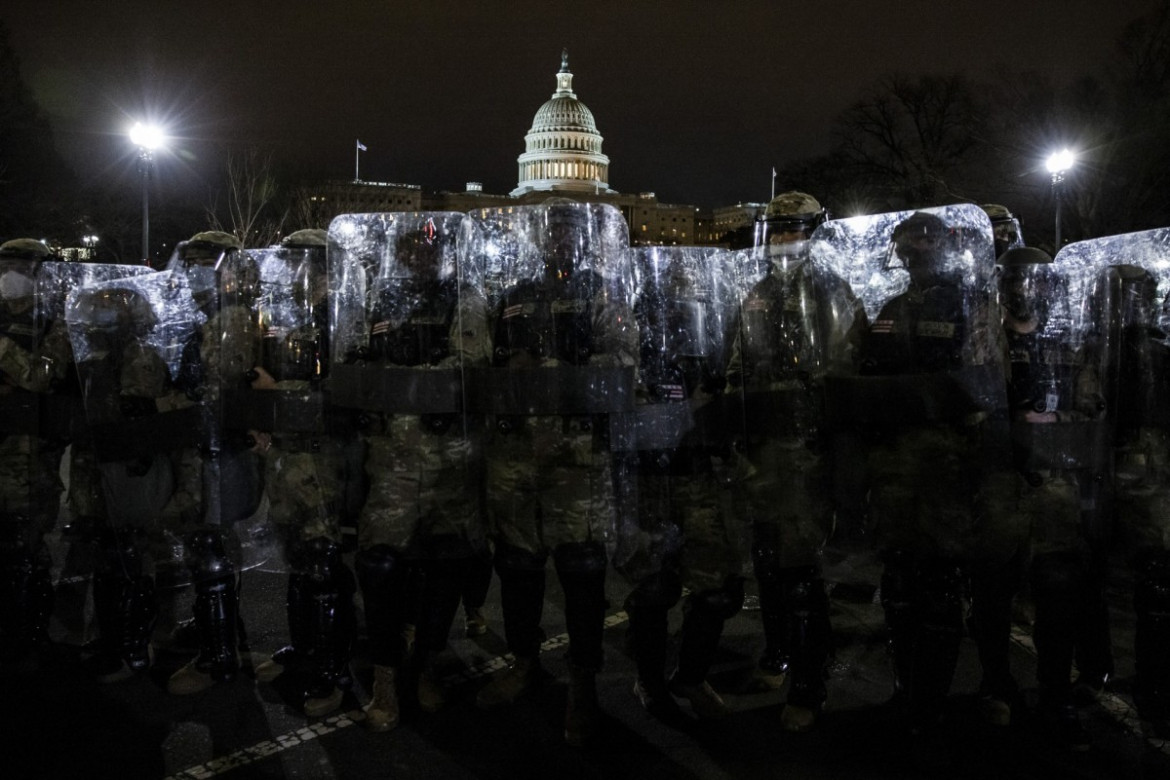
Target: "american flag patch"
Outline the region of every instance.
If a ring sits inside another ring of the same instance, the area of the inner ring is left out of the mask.
[[[767,311],[769,307],[767,301],[760,298],[746,300],[743,308],[747,311]]]
[[[871,332],[876,333],[891,333],[894,329],[894,320],[875,320],[871,327]]]
[[[502,315],[502,319],[508,319],[513,317],[520,316],[523,312],[524,308],[524,304],[515,304],[505,308]]]
[[[390,325],[389,321],[381,321],[373,325],[371,331],[371,335],[377,335],[387,333],[390,329]]]

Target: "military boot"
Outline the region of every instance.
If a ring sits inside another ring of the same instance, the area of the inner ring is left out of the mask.
[[[385,732],[394,729],[399,723],[399,705],[396,687],[396,670],[392,667],[375,665],[372,698],[370,702],[363,708],[365,715],[364,723],[367,729],[376,732]]]
[[[539,659],[534,656],[517,656],[509,667],[495,676],[493,680],[481,689],[476,698],[476,705],[481,709],[490,709],[513,703],[521,696],[538,687],[540,681],[541,669]]]
[[[601,723],[601,712],[598,704],[594,671],[586,669],[570,662],[569,667],[570,677],[564,726],[564,736],[567,744],[576,747],[583,746],[592,740],[599,731]]]

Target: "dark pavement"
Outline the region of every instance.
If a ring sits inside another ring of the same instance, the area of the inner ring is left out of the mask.
[[[1109,581],[1118,674],[1101,703],[1082,711],[1094,741],[1089,752],[1073,753],[1051,740],[1029,712],[1035,702],[1034,659],[1024,608],[1014,634],[1013,665],[1024,694],[1008,728],[984,725],[977,712],[978,667],[973,642],[965,640],[941,751],[912,750],[885,703],[892,689],[880,608],[874,599],[879,568],[869,555],[831,550],[827,557],[836,638],[827,709],[811,733],[790,735],[779,728],[784,692],[747,693],[749,674],[762,643],[758,612],[745,611],[729,622],[711,680],[735,712],[716,723],[656,721],[640,708],[631,692],[634,668],[625,640],[624,583],[616,574],[609,579],[610,618],[606,636],[607,665],[597,684],[606,715],[604,732],[594,745],[578,750],[564,744],[561,730],[567,679],[559,588],[551,571],[546,605],[545,684],[541,691],[504,710],[483,713],[474,706],[474,694],[489,672],[503,665],[502,625],[495,582],[486,607],[492,630],[476,640],[463,639],[461,618],[454,627],[444,668],[458,695],[450,707],[434,716],[406,709],[401,727],[383,735],[367,732],[358,722],[373,675],[361,645],[354,663],[357,683],[337,714],[311,721],[296,712],[296,686],[286,683],[259,684],[247,675],[191,697],[168,696],[165,679],[190,656],[160,651],[150,675],[116,684],[98,685],[80,670],[80,648],[91,632],[84,548],[57,533],[50,539],[57,566],[59,598],[53,633],[57,648],[34,669],[4,672],[1,777],[13,778],[366,778],[830,778],[952,777],[957,778],[1170,778],[1170,744],[1144,736],[1129,695],[1133,620],[1123,568]],[[253,650],[269,652],[284,642],[284,576],[261,566],[243,575],[242,608]],[[674,610],[672,632],[681,625],[681,614]]]

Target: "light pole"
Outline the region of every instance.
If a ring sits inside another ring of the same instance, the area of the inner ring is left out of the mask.
[[[1058,152],[1054,153],[1048,157],[1046,164],[1047,169],[1051,175],[1051,180],[1055,206],[1055,226],[1054,255],[1061,249],[1061,219],[1063,184],[1065,172],[1069,170],[1075,162],[1075,155],[1067,147]]]
[[[137,121],[129,131],[130,139],[138,148],[138,158],[143,184],[142,248],[141,252],[144,264],[149,264],[149,180],[155,149],[160,148],[163,144],[165,137],[161,129],[152,125],[145,125]]]

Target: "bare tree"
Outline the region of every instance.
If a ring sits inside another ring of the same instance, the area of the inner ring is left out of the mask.
[[[882,79],[869,94],[846,110],[837,120],[834,134],[838,152],[857,178],[869,189],[884,194],[887,200],[907,206],[930,205],[948,200],[965,199],[958,191],[958,183],[971,163],[983,115],[969,83],[959,75],[911,77],[896,74]]]
[[[279,239],[288,211],[279,211],[275,202],[279,189],[272,168],[271,155],[263,155],[254,147],[241,153],[229,155],[227,162],[227,219],[221,221],[217,198],[205,208],[209,222],[213,228],[234,234],[246,246],[267,246]]]

